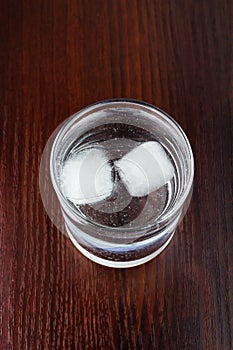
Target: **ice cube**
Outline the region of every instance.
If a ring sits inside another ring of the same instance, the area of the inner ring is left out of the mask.
[[[142,144],[131,151],[121,159],[115,162],[115,165],[118,170],[120,176],[131,196],[139,197],[147,195],[152,192],[161,187],[170,180],[174,175],[174,168],[164,149],[159,142],[150,141]]]
[[[113,188],[113,184],[111,171],[111,167],[103,150],[95,148],[90,148],[81,151],[71,156],[65,163],[62,170],[61,179],[61,187],[64,195],[75,204],[91,204],[103,200],[111,194]]]

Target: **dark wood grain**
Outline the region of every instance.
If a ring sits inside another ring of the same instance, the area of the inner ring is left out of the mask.
[[[0,7],[1,79],[0,102],[0,337],[0,349],[114,349],[233,350],[233,233],[232,180],[233,176],[232,59],[232,0],[158,0],[154,1],[134,0],[40,0],[2,0]],[[193,148],[196,164],[195,183],[192,203],[171,244],[158,258],[140,267],[124,270],[116,270],[100,266],[89,261],[76,250],[67,238],[58,232],[46,215],[40,197],[38,185],[38,169],[43,148],[49,136],[58,124],[70,115],[85,106],[99,100],[114,97],[127,97],[141,99],[158,106],[173,116],[187,133]]]

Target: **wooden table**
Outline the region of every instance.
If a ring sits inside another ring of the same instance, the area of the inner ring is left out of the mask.
[[[0,167],[0,350],[53,349],[114,349],[233,350],[233,261],[232,208],[232,141],[233,137],[232,102],[232,1],[222,0],[155,0],[68,0],[2,0],[0,6],[1,32]],[[188,135],[194,152],[196,169],[193,199],[187,215],[179,227],[171,244],[159,257],[140,267],[123,270],[102,267],[89,261],[78,252],[67,238],[52,225],[44,210],[38,187],[38,169],[43,149],[50,134],[63,120],[83,107],[101,99],[126,97],[144,100],[160,107],[176,119]]]

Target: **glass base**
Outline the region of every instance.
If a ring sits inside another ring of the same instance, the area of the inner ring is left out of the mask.
[[[168,239],[161,247],[151,254],[139,259],[130,261],[114,261],[101,258],[91,253],[84,248],[76,241],[66,225],[66,229],[69,237],[74,245],[84,256],[98,264],[109,267],[118,268],[128,268],[140,265],[145,263],[151,260],[160,254],[168,245],[172,239],[174,235],[174,230],[172,233],[169,237]]]

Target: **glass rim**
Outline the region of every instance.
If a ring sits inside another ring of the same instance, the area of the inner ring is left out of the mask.
[[[184,204],[192,188],[194,175],[194,159],[192,149],[188,139],[185,133],[179,124],[169,115],[161,109],[153,105],[143,101],[127,98],[115,98],[113,99],[107,99],[96,102],[83,108],[69,117],[61,125],[61,127],[56,136],[53,143],[50,155],[50,175],[52,184],[58,198],[63,207],[65,203],[66,208],[71,211],[75,218],[82,222],[88,223],[94,227],[105,229],[118,232],[125,231],[129,232],[134,231],[140,232],[151,228],[168,220],[180,210]],[[87,218],[83,218],[72,206],[64,195],[61,190],[55,174],[54,163],[55,161],[54,156],[56,148],[59,142],[66,133],[72,123],[87,113],[92,114],[97,107],[106,106],[108,108],[113,104],[119,104],[129,104],[132,108],[134,105],[138,106],[145,107],[152,117],[156,118],[157,117],[150,112],[155,112],[167,123],[173,126],[174,129],[179,132],[180,136],[182,137],[187,150],[190,157],[189,162],[189,177],[184,189],[173,206],[166,212],[161,214],[153,223],[145,226],[132,228],[116,227],[111,227],[97,223]]]

